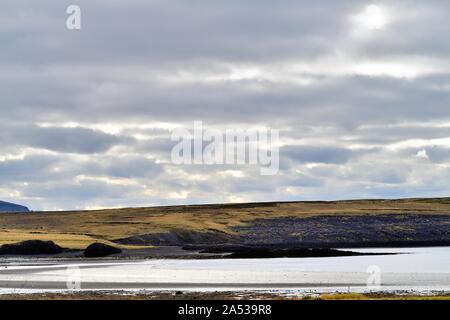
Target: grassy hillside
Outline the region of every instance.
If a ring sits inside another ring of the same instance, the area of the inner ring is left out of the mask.
[[[257,219],[271,219],[283,217],[308,217],[336,215],[341,216],[356,216],[390,214],[413,214],[450,215],[450,198],[435,198],[433,199],[372,200],[324,202],[255,203],[251,204],[206,205],[141,208],[131,208],[89,211],[39,212],[20,214],[0,214],[0,244],[9,243],[32,239],[51,240],[62,246],[73,248],[83,248],[95,241],[103,241],[107,242],[137,235],[163,233],[179,230],[202,232],[216,231],[221,233],[232,234],[236,232],[235,227],[245,226]]]

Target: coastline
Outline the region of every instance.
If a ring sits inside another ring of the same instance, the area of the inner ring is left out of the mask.
[[[450,260],[450,246],[441,248],[375,249],[364,249],[364,255],[346,256],[295,258],[223,259],[93,259],[66,260],[50,259],[14,259],[8,264],[2,263],[0,270],[0,294],[37,295],[85,295],[89,293],[96,295],[155,296],[165,296],[171,292],[181,292],[201,296],[208,296],[225,292],[233,292],[235,296],[251,292],[274,295],[281,299],[339,292],[364,294],[373,293],[388,293],[416,295],[450,295],[450,274],[447,267]],[[379,287],[368,286],[369,266],[377,266],[381,275]],[[71,286],[78,283],[76,290]]]
[[[51,292],[39,293],[30,293],[0,294],[0,300],[180,300],[184,301],[201,300],[287,300],[443,300],[450,301],[450,294],[443,292],[426,293],[420,294],[400,291],[400,292],[357,293],[353,292],[346,292],[312,293],[300,295],[282,295],[269,292],[234,292],[230,291],[224,292],[194,292],[172,291],[132,292],[128,291],[88,291],[84,292],[58,293]]]

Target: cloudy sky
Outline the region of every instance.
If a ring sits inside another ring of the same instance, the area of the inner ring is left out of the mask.
[[[0,6],[0,199],[24,204],[33,209],[74,209],[175,204],[253,201],[364,198],[385,198],[450,195],[450,4],[446,1],[370,1],[248,0],[120,0],[38,1],[2,0]],[[280,130],[280,172],[273,176],[261,176],[256,166],[205,166],[175,165],[170,162],[171,133],[174,128],[190,127],[196,119],[213,128],[243,128],[266,126]],[[80,5],[82,30],[76,31],[66,29],[66,8],[72,4]]]

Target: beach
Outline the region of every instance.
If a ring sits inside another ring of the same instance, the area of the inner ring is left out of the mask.
[[[361,252],[374,253],[397,253],[393,255],[380,255],[337,257],[307,258],[245,259],[192,259],[90,260],[62,260],[16,259],[9,265],[4,257],[0,270],[0,291],[3,295],[12,294],[34,294],[41,293],[66,294],[96,292],[96,294],[143,295],[154,295],[157,291],[166,295],[175,292],[206,294],[221,292],[247,293],[251,292],[282,297],[302,297],[307,295],[339,292],[344,293],[405,293],[422,295],[450,293],[450,247],[427,247],[423,248],[410,248],[354,249]]]

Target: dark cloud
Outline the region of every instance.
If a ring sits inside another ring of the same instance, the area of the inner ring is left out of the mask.
[[[25,146],[65,153],[78,153],[82,154],[101,153],[106,151],[115,145],[129,141],[133,139],[126,137],[120,137],[109,134],[103,132],[85,128],[77,127],[73,128],[53,127],[39,127],[32,125],[21,125],[15,126],[7,124],[0,129],[0,140],[3,145],[12,145]]]
[[[287,157],[295,162],[312,163],[323,163],[342,164],[347,162],[354,157],[359,153],[345,148],[329,147],[300,146],[288,146],[284,147],[280,150],[281,157]]]
[[[58,157],[53,156],[31,155],[20,159],[14,159],[2,161],[0,163],[0,182],[3,187],[7,187],[9,184],[20,183],[31,181],[53,180],[55,177],[59,176],[58,172],[52,171],[54,167],[59,161]]]

